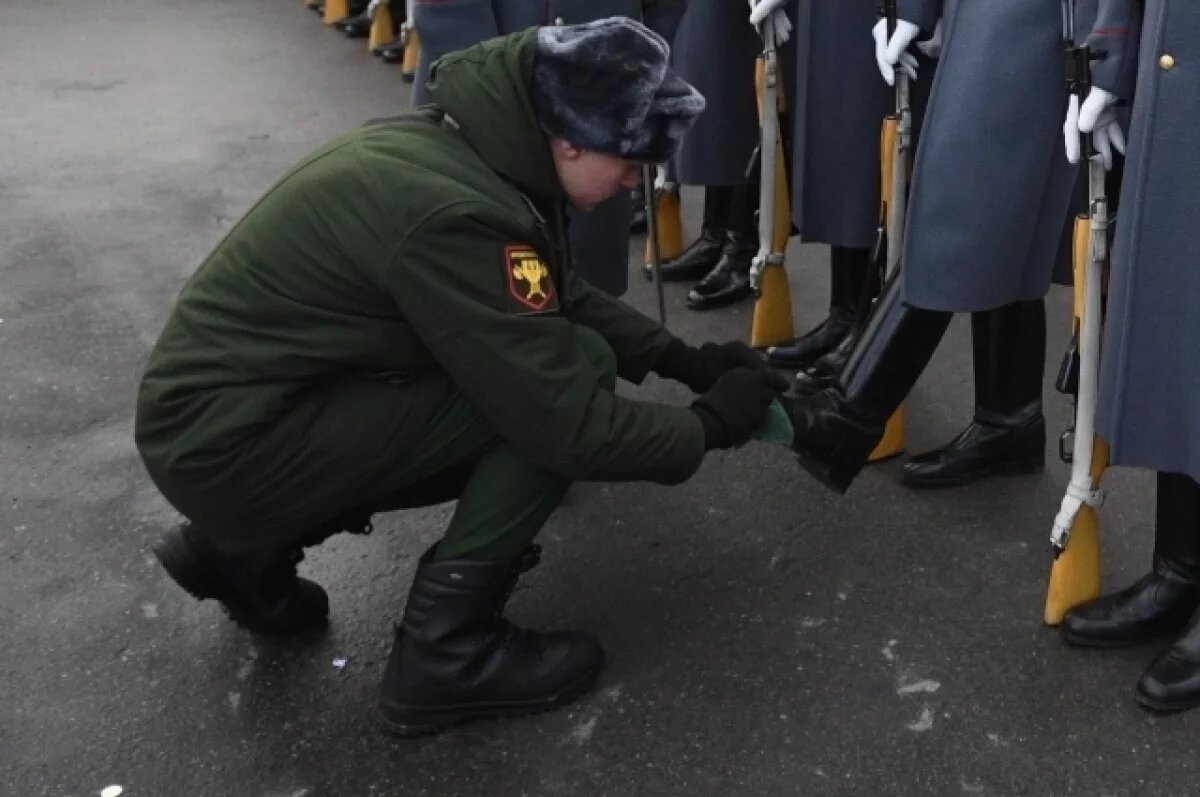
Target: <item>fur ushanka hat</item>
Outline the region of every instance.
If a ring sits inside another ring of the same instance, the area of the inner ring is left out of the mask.
[[[532,84],[532,98],[540,124],[549,135],[562,138],[579,147],[642,162],[661,163],[672,157],[681,139],[705,107],[703,95],[669,69],[669,44],[660,36],[631,18],[616,16],[582,24],[542,27],[538,32]]]

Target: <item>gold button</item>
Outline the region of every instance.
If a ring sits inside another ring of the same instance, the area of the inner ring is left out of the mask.
[[[1175,65],[1175,60],[1173,56],[1169,54],[1163,54],[1159,60],[1159,65],[1162,70],[1169,71],[1173,69]]]

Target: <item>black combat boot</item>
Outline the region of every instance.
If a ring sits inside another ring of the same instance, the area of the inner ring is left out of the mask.
[[[407,737],[435,733],[470,720],[538,713],[566,703],[588,690],[604,665],[604,652],[595,637],[580,631],[535,632],[516,627],[501,616],[520,575],[537,564],[540,546],[531,546],[523,556],[503,562],[460,560],[433,561],[434,547],[422,557],[415,575],[404,616],[396,635],[381,687],[381,709],[388,732]]]
[[[235,556],[222,553],[209,541],[201,528],[192,523],[185,523],[168,532],[154,547],[154,553],[172,579],[196,599],[216,599],[235,623],[249,631],[269,635],[297,635],[323,630],[328,622],[328,597],[319,585],[297,576],[296,567],[304,558],[302,547],[316,545],[341,530],[363,533],[370,532],[369,513],[352,513],[309,532],[291,547]]]
[[[887,421],[908,394],[928,363],[948,327],[953,313],[919,309],[905,304],[900,297],[902,288],[899,273],[886,287],[836,384],[812,394],[788,397],[795,433],[792,447],[801,465],[825,485],[839,492],[844,492],[867,462],[871,452],[882,438]]]
[[[1044,467],[1045,422],[1042,410],[1043,371],[1045,363],[1046,323],[1044,301],[1040,300],[1014,302],[996,310],[972,313],[972,326],[976,404],[973,421],[946,446],[915,456],[904,466],[902,482],[910,487],[926,488],[964,485],[992,475],[1038,472]]]
[[[830,295],[829,316],[818,325],[788,346],[772,347],[767,350],[768,362],[775,367],[802,370],[813,366],[819,358],[834,349],[852,333],[870,267],[870,250],[834,246],[830,253]]]
[[[702,226],[700,236],[694,241],[677,257],[662,264],[661,275],[664,282],[698,280],[713,269],[721,258],[726,239],[731,202],[734,198],[735,188],[722,186],[707,186],[705,190]],[[652,278],[652,273],[648,271],[647,278]]]
[[[1061,633],[1066,641],[1079,646],[1109,648],[1130,646],[1167,634],[1177,633],[1186,626],[1200,602],[1200,488],[1188,477],[1176,474],[1159,473],[1157,479],[1156,531],[1152,570],[1135,584],[1120,591],[1094,599],[1068,611],[1061,625]]]

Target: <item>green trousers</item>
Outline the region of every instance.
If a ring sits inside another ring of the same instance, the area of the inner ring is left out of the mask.
[[[521,458],[445,375],[432,373],[402,384],[362,379],[335,383],[306,393],[295,407],[251,445],[225,481],[236,488],[215,502],[213,519],[194,518],[220,549],[236,554],[258,549],[293,545],[310,536],[313,529],[354,510],[384,511],[433,505],[456,499],[458,504],[435,558],[506,559],[524,551],[561,501],[571,480]],[[617,363],[612,348],[594,331],[577,325],[574,330],[581,356],[594,366],[599,390],[614,390]]]

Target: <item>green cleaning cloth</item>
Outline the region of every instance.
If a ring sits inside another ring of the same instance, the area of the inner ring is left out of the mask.
[[[775,400],[771,403],[767,420],[753,433],[753,439],[790,446],[793,440],[794,430],[791,420],[787,412],[779,401]]]

